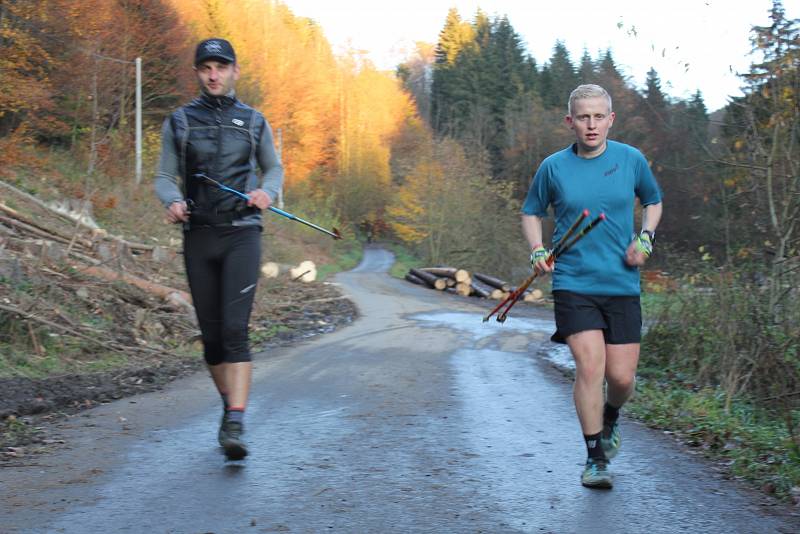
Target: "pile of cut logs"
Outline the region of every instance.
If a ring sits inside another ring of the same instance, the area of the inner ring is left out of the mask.
[[[411,268],[405,276],[406,281],[440,291],[453,292],[463,296],[470,296],[500,300],[505,299],[515,288],[508,283],[496,277],[480,273],[471,273],[467,270],[451,267],[429,267],[425,268]],[[540,289],[534,289],[526,292],[521,300],[528,302],[540,302],[544,298]]]

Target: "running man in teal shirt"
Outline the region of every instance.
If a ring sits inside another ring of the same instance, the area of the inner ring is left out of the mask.
[[[522,225],[524,234],[532,249],[531,263],[539,274],[552,272],[556,327],[552,340],[568,344],[576,364],[574,401],[587,448],[587,459],[581,479],[583,486],[610,489],[614,481],[608,469],[609,460],[617,454],[621,441],[618,419],[620,407],[633,395],[640,349],[641,319],[639,269],[652,253],[656,229],[662,214],[661,192],[644,156],[634,147],[606,139],[615,117],[610,96],[601,86],[581,85],[570,94],[565,122],[575,133],[576,143],[546,158],[536,172],[523,207]],[[584,209],[589,209],[592,218],[604,212],[606,220],[559,258],[552,268],[545,262],[548,252],[543,243],[542,221],[552,206],[555,218],[553,242],[557,242]],[[637,197],[643,208],[641,231],[634,232],[634,210]]]

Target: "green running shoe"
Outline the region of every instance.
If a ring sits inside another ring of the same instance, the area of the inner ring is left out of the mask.
[[[220,430],[220,443],[227,459],[233,461],[240,460],[244,458],[248,455],[248,451],[241,437],[244,431],[242,423],[225,420],[223,425]]]
[[[606,489],[611,489],[613,486],[613,479],[608,470],[608,460],[604,459],[595,459],[589,458],[586,462],[584,470],[581,477],[581,482],[583,486],[591,488]]]
[[[618,421],[610,425],[605,424],[601,436],[601,446],[607,458],[610,459],[614,458],[618,453],[621,443],[621,433]]]

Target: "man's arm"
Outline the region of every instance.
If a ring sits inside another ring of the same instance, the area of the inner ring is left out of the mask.
[[[663,205],[661,201],[657,203],[648,205],[643,208],[642,225],[642,230],[646,230],[654,234],[659,223],[663,212]]]
[[[175,148],[174,137],[169,118],[163,122],[162,131],[161,153],[158,168],[154,182],[154,188],[157,196],[167,210],[166,218],[169,223],[188,222],[188,210],[182,192],[178,185],[179,161]]]
[[[528,242],[531,250],[533,251],[539,248],[543,248],[542,225],[542,220],[539,216],[522,214],[522,227],[524,236]],[[543,257],[533,265],[537,272],[550,272],[554,269],[544,261]]]
[[[634,238],[627,249],[625,260],[628,265],[633,266],[642,266],[652,253],[653,241],[650,237],[640,234]],[[642,232],[647,231],[651,236],[655,236],[655,231],[660,221],[663,211],[663,206],[661,202],[644,206],[642,214]]]
[[[260,209],[267,209],[277,197],[282,186],[283,180],[283,167],[275,149],[271,128],[265,119],[264,124],[257,148],[256,153],[257,162],[263,173],[261,187],[248,193],[251,198],[247,205],[254,205]]]

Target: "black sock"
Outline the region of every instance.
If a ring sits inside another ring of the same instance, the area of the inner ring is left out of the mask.
[[[601,433],[590,435],[584,435],[585,440],[587,449],[588,457],[592,459],[607,459],[600,443]]]
[[[227,409],[227,421],[232,422],[243,423],[244,411],[244,407],[235,407]]]
[[[620,407],[615,407],[606,402],[604,406],[604,411],[603,418],[605,423],[610,426],[617,422],[619,415],[620,411]]]

